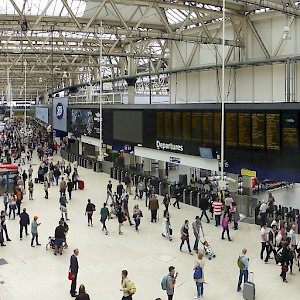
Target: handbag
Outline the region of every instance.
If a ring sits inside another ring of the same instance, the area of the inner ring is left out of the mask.
[[[122,216],[122,220],[123,222],[127,221],[127,219],[125,215]]]
[[[69,280],[74,280],[75,278],[74,274],[70,271],[69,270],[68,277]]]
[[[284,265],[282,267],[282,272],[287,272],[288,270],[288,266]]]
[[[181,240],[183,241],[187,240],[187,236],[183,234],[182,233]]]

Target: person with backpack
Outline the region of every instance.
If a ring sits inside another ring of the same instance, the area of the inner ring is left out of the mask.
[[[198,259],[195,264],[194,269],[194,273],[193,277],[196,284],[197,293],[194,299],[200,299],[200,297],[203,297],[203,293],[204,277],[203,270],[205,263],[203,253],[199,253],[198,255]]]
[[[174,266],[170,266],[169,269],[169,274],[163,277],[161,284],[162,289],[166,291],[168,298],[168,300],[172,300],[174,295],[174,290],[178,273],[175,273],[175,268]]]
[[[238,292],[241,290],[241,286],[243,279],[245,284],[247,281],[248,283],[248,272],[249,262],[249,258],[246,257],[247,249],[243,247],[242,251],[243,252],[239,255],[237,263],[240,270],[239,275],[237,290]]]
[[[126,270],[122,270],[121,276],[122,278],[121,282],[122,288],[119,290],[123,292],[123,295],[122,300],[133,300],[132,295],[134,295],[136,291],[136,288],[133,282],[129,280],[127,276],[128,276],[128,271]]]
[[[88,201],[86,208],[85,215],[87,215],[88,221],[88,226],[93,226],[92,221],[93,214],[95,210],[95,206],[91,201],[89,198]]]

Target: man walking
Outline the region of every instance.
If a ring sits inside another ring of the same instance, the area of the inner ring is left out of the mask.
[[[122,201],[122,208],[124,213],[127,217],[131,227],[132,226],[134,225],[131,221],[129,212],[128,207],[129,196],[128,193]]]
[[[225,199],[226,214],[228,215],[229,219],[229,223],[231,222],[232,218],[232,214],[230,213],[231,207],[232,209],[233,197],[232,199],[231,194],[229,194]]]
[[[33,244],[34,238],[36,241],[36,245],[40,246],[41,244],[38,243],[38,228],[41,224],[42,223],[37,223],[38,217],[38,216],[34,216],[34,219],[31,224],[31,230],[32,236],[31,243],[31,247],[36,247]]]
[[[266,227],[267,229],[267,224],[265,223],[261,229],[261,250],[260,257],[262,261],[263,259],[263,254],[266,249],[267,245],[267,234]]]
[[[55,244],[54,255],[56,256],[58,252],[62,255],[63,245],[63,243],[65,239],[65,232],[64,221],[60,220],[59,222],[59,226],[56,227],[55,232]]]
[[[172,300],[174,295],[174,290],[178,273],[175,274],[175,267],[171,266],[169,268],[169,275],[167,277],[167,289],[166,291],[168,296],[168,300]]]
[[[203,237],[204,237],[204,233],[201,221],[199,217],[200,216],[196,216],[195,220],[192,224],[194,234],[195,238],[195,241],[193,249],[197,254],[198,252],[198,246],[200,238],[200,229],[201,229]]]
[[[74,249],[73,254],[70,258],[70,265],[69,269],[70,271],[73,275],[73,277],[71,285],[70,293],[72,297],[76,297],[77,292],[76,291],[76,287],[78,271],[79,268],[77,256],[79,255],[79,251],[76,247],[76,249]]]
[[[109,182],[107,185],[107,192],[106,205],[110,196],[111,199],[113,204],[112,188],[112,184],[110,179]]]
[[[151,210],[151,221],[152,223],[157,221],[157,211],[159,208],[159,203],[157,198],[154,194],[151,199],[149,201],[149,210]]]
[[[178,184],[176,184],[175,189],[175,198],[176,200],[173,204],[174,208],[177,204],[177,208],[180,209],[179,204],[179,199],[181,194],[180,191]]]
[[[213,203],[212,205],[214,209],[215,220],[216,222],[215,226],[217,227],[220,226],[220,222],[222,210],[222,203],[218,197]]]
[[[25,233],[27,237],[28,234],[28,229],[27,227],[30,223],[30,219],[28,213],[26,212],[26,208],[23,208],[23,212],[20,215],[20,223],[19,221],[20,227],[20,240],[22,240],[23,228],[25,229]]]
[[[103,206],[100,211],[100,220],[103,225],[102,231],[106,230],[105,231],[106,236],[108,233],[108,231],[105,223],[109,215],[109,211],[107,207],[106,208],[107,204],[105,203],[104,202]]]
[[[270,256],[271,252],[273,252],[276,263],[276,264],[278,263],[277,258],[276,245],[277,227],[276,225],[273,225],[271,230],[269,231],[268,236],[267,254],[267,256],[265,260],[265,263],[267,263]]]
[[[60,194],[61,196],[65,196],[66,188],[66,182],[62,176],[62,178],[60,184]]]
[[[241,289],[241,285],[244,278],[244,283],[248,282],[248,274],[249,258],[246,257],[247,249],[243,247],[242,252],[239,256],[238,261],[238,265],[240,269],[240,270],[239,276],[237,289],[238,293]]]
[[[202,213],[200,217],[200,221],[201,221],[203,216],[205,216],[207,220],[207,223],[210,223],[209,216],[208,218],[206,210],[207,211],[209,207],[209,205],[208,198],[202,194],[200,198],[200,208],[202,211]]]

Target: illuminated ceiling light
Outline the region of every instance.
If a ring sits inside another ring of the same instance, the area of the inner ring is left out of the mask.
[[[286,26],[284,27],[283,40],[291,40],[290,28],[289,26]]]
[[[170,49],[166,48],[165,51],[164,58],[166,59],[170,59],[171,58]]]
[[[67,78],[68,76],[67,72],[65,71],[64,70],[63,77],[63,78]]]

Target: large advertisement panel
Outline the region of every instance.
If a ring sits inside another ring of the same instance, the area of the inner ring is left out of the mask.
[[[48,112],[48,108],[46,107],[36,107],[35,116],[38,119],[48,124],[49,122]]]
[[[53,128],[58,130],[66,132],[67,130],[67,113],[68,101],[68,97],[64,97],[60,98],[54,98],[53,101]]]

